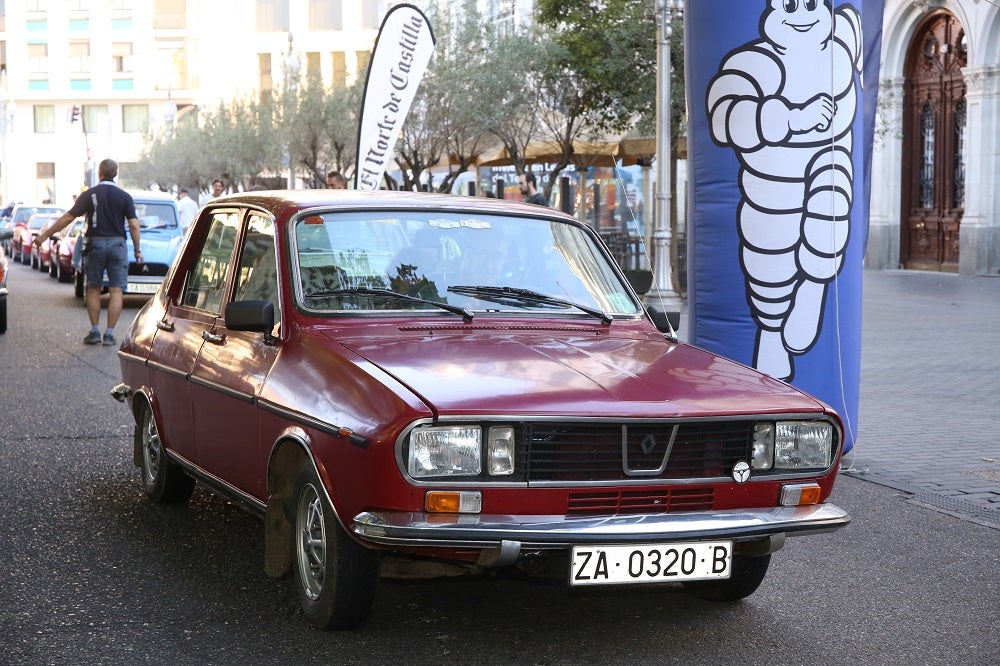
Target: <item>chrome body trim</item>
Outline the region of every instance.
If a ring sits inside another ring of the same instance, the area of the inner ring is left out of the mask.
[[[558,515],[482,515],[459,514],[451,515],[385,511],[363,512],[354,517],[351,527],[353,532],[363,539],[376,544],[401,546],[459,548],[500,548],[504,542],[518,542],[522,550],[565,549],[575,545],[649,543],[711,539],[754,540],[774,535],[798,536],[832,531],[846,526],[851,518],[844,509],[828,503],[801,507],[784,507],[662,514],[648,514],[577,518]]]

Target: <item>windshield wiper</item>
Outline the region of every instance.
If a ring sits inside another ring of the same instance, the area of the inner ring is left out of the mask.
[[[439,308],[461,316],[467,322],[471,322],[474,316],[472,312],[467,309],[428,299],[395,292],[390,290],[365,287],[346,288],[327,290],[305,294],[306,298],[322,297],[342,295],[354,295],[371,296],[432,305]]]
[[[449,292],[477,297],[482,299],[506,304],[522,306],[526,303],[537,303],[543,305],[553,305],[577,309],[585,313],[600,319],[604,325],[612,324],[612,317],[603,311],[582,304],[537,292],[532,290],[505,286],[475,286],[457,285],[447,288]]]

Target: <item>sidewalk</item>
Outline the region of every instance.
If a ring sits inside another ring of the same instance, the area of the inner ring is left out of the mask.
[[[842,473],[903,491],[913,500],[966,519],[1000,528],[1000,277],[968,277],[919,271],[864,271],[862,354],[860,400],[855,449],[844,457]],[[685,315],[679,332],[682,340],[687,340]]]
[[[865,271],[864,278],[862,365],[857,447],[843,462],[846,473],[912,494],[915,501],[1000,528],[1000,278],[984,277],[972,278],[916,271]]]

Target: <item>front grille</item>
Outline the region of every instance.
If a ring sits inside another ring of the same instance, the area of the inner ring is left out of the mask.
[[[140,264],[136,262],[130,262],[128,270],[128,275],[136,276],[159,277],[165,277],[169,268],[168,264],[154,262],[150,263],[144,263]]]
[[[713,508],[714,492],[711,487],[692,487],[635,491],[571,492],[568,499],[567,515],[574,516],[639,514],[652,514],[685,511],[709,510]]]
[[[610,482],[628,480],[674,480],[700,478],[717,478],[730,475],[735,462],[750,459],[754,425],[752,421],[704,421],[678,424],[674,435],[674,424],[664,423],[601,424],[597,423],[563,424],[527,423],[527,462],[525,471],[529,482]],[[672,436],[673,444],[668,456],[666,451]]]

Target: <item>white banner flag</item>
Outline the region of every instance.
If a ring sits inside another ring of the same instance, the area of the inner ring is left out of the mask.
[[[392,8],[385,16],[372,52],[363,101],[359,129],[355,188],[362,190],[376,190],[392,156],[395,144],[401,127],[408,113],[433,51],[435,40],[428,20],[420,10],[410,4],[401,4]]]

